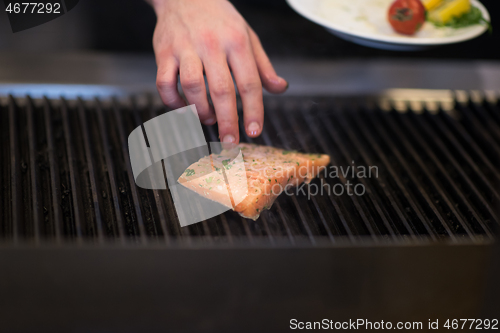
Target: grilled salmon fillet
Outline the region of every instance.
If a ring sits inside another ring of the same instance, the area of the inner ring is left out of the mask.
[[[330,163],[330,156],[322,154],[307,154],[266,146],[245,143],[241,143],[235,147],[240,152],[236,157],[235,149],[227,150],[222,150],[220,154],[212,154],[203,158],[189,166],[183,174],[179,177],[178,182],[206,198],[213,200],[234,210],[244,217],[256,220],[262,211],[270,208],[277,197],[289,186],[297,186],[304,182],[308,183],[324,168]]]

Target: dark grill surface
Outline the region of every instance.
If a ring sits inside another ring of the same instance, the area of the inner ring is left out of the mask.
[[[322,176],[311,183],[324,192],[308,197],[306,188],[294,196],[281,195],[269,211],[265,211],[257,221],[245,220],[232,211],[183,229],[179,227],[169,190],[145,190],[135,186],[128,155],[127,139],[130,132],[144,122],[167,111],[149,99],[105,100],[57,100],[4,97],[0,107],[1,155],[0,239],[5,243],[93,243],[213,245],[317,245],[365,243],[486,242],[492,239],[499,220],[498,204],[500,197],[500,113],[498,101],[490,97],[487,101],[476,92],[472,102],[467,95],[447,111],[442,110],[439,103],[432,104],[396,102],[383,106],[368,98],[338,99],[323,97],[266,97],[265,133],[256,140],[242,136],[242,140],[312,153],[330,153],[333,167],[377,166],[378,177],[367,178]],[[367,192],[361,196],[328,194],[327,189],[347,183],[362,184]],[[217,141],[216,127],[205,128],[207,141]]]

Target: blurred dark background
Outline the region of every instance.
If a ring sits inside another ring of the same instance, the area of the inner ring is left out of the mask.
[[[480,37],[468,42],[434,49],[428,51],[405,53],[371,49],[344,41],[332,35],[319,26],[301,17],[290,8],[284,0],[233,0],[232,2],[259,35],[270,57],[295,59],[304,57],[311,58],[396,58],[473,59],[500,60],[500,26],[495,25],[500,21],[500,0],[482,0],[492,16],[493,34],[485,33]],[[13,34],[10,29],[3,7],[0,16],[0,52],[48,52],[85,50],[109,52],[152,53],[151,41],[156,21],[155,14],[148,4],[140,0],[81,0],[76,8],[59,19],[29,30]]]

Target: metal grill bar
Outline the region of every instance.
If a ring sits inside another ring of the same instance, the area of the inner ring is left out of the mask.
[[[425,218],[421,208],[416,199],[411,195],[409,190],[405,186],[403,182],[398,174],[391,165],[386,155],[382,150],[369,130],[364,117],[360,117],[358,124],[363,134],[368,140],[371,146],[375,151],[377,155],[381,160],[385,169],[388,170],[391,176],[396,183],[399,190],[407,200],[408,203],[414,211],[427,232],[433,240],[436,240],[435,231],[430,226],[429,219]],[[404,207],[404,203],[394,204],[394,203],[398,198],[394,197],[387,188],[386,182],[380,181],[385,193],[391,201],[392,205],[398,211],[398,215],[402,219],[403,223],[408,224],[408,222],[402,211],[398,206]],[[415,225],[416,221],[412,221],[413,228],[409,230],[418,229]],[[401,162],[402,159],[397,155],[396,155]]]
[[[316,243],[310,227],[304,216],[303,212],[300,205],[299,205],[295,196],[292,196],[292,200],[296,210],[299,215],[301,223],[305,230],[309,239],[313,245]],[[278,133],[285,133],[282,128],[280,123],[277,121],[277,117],[266,117],[267,122],[272,122],[270,123],[274,126],[274,130]],[[281,144],[287,149],[291,149],[286,140],[283,139],[283,137],[280,137]],[[267,140],[266,144],[271,146],[273,144]],[[266,140],[266,138],[263,139]]]
[[[451,201],[442,188],[438,183],[436,179],[429,170],[427,165],[423,162],[419,154],[415,151],[413,146],[408,140],[407,136],[402,132],[400,128],[391,117],[385,116],[384,118],[389,125],[392,130],[396,133],[404,146],[406,151],[410,153],[410,154],[417,163],[426,176],[430,181],[440,196],[440,197],[444,199],[449,208],[455,213],[457,213],[451,202]],[[441,222],[446,226],[447,231],[451,233],[451,228],[454,228],[454,225],[450,226],[439,211],[437,207],[432,203],[433,208]],[[455,215],[459,222],[469,236],[473,238],[473,236],[469,228],[465,224],[460,216]],[[426,148],[426,153],[429,154],[428,147],[424,146],[424,150]]]
[[[332,195],[329,195],[330,202],[331,202],[335,209],[335,211],[339,218],[345,231],[351,242],[357,242],[353,232],[349,226],[345,217],[339,205]],[[311,132],[319,143],[321,147],[324,152],[329,152],[328,146],[325,142],[322,136],[318,135],[317,127],[313,123],[311,117],[305,117],[306,122],[309,126]],[[333,158],[333,156],[329,156],[331,157],[331,163],[334,165],[338,165]]]
[[[52,207],[54,218],[54,226],[56,242],[61,243],[61,235],[63,222],[62,219],[62,211],[61,206],[59,203],[59,199],[61,196],[61,183],[59,175],[59,167],[56,161],[55,152],[56,152],[54,140],[54,131],[52,123],[52,114],[49,100],[46,98],[43,99],[43,106],[45,121],[45,127],[47,138],[49,167],[50,171]]]
[[[488,148],[495,151],[497,159],[500,155],[500,147],[491,136],[489,132],[476,118],[473,113],[467,105],[462,105],[464,104],[458,102],[457,107],[461,112],[461,113],[465,118],[467,120],[466,124],[471,126],[474,131],[473,133],[483,140],[488,146]]]
[[[62,98],[62,110],[63,125],[66,145],[70,176],[71,188],[73,202],[74,212],[75,230],[78,242],[82,242],[82,227],[83,221],[81,204],[80,200],[80,196],[81,190],[78,182],[75,168],[76,158],[74,154],[73,140],[71,134],[71,130],[69,122],[68,111],[68,106],[66,101]]]
[[[500,200],[500,147],[498,105],[485,102],[475,94],[472,103],[463,99],[450,113],[434,108],[427,110],[416,104],[394,103],[395,108],[385,113],[371,104],[345,103],[343,99],[290,97],[265,98],[265,130],[259,138],[252,139],[247,136],[241,121],[242,141],[313,153],[329,153],[333,166],[350,166],[375,165],[381,170],[377,179],[340,175],[333,177],[322,174],[308,186],[302,186],[307,192],[317,185],[326,190],[330,186],[362,185],[367,191],[363,196],[329,194],[280,196],[271,209],[263,212],[257,221],[246,220],[232,211],[181,229],[169,190],[146,190],[136,186],[129,161],[127,135],[136,127],[166,111],[165,107],[156,107],[150,95],[144,100],[133,97],[126,101],[84,100],[15,99],[11,96],[1,101],[2,132],[1,169],[0,236],[14,243],[27,241],[36,243],[76,241],[79,245],[92,241],[100,245],[109,242],[125,245],[131,243],[193,246],[200,243],[209,246],[227,245],[272,246],[284,244],[288,246],[337,244],[366,242],[390,244],[411,241],[482,242],[491,240],[500,215],[496,208]],[[218,141],[217,127],[203,127],[208,142]],[[175,136],[177,128],[169,123],[164,130]]]
[[[153,190],[154,201],[155,201],[159,218],[160,226],[162,230],[162,234],[165,235],[164,239],[168,242],[168,233],[167,228],[166,213],[163,206],[159,191],[156,189]],[[139,114],[137,103],[135,99],[132,99],[131,103],[132,103],[134,122],[135,120],[135,126],[141,126],[142,122],[141,118]],[[152,105],[148,105],[149,115],[154,116],[153,110],[151,106]],[[155,227],[155,236],[158,237],[158,233]],[[156,228],[156,224],[155,225]]]
[[[350,196],[350,199],[356,208],[357,211],[368,231],[370,236],[373,240],[377,242],[378,240],[373,229],[372,228],[370,222],[368,221],[364,212],[361,208],[359,204],[357,196]],[[341,166],[342,164],[334,157],[335,155],[331,145],[326,144],[323,138],[317,137],[324,151],[329,153],[331,160],[331,164],[335,166]],[[327,126],[328,135],[338,147],[340,141],[334,130],[331,126],[331,123],[327,123],[323,122],[323,125]],[[312,124],[310,128],[313,133],[316,133],[318,129],[318,123]],[[343,185],[347,185],[347,179],[341,174],[339,178]],[[356,233],[360,234],[356,229],[355,225],[351,223]],[[351,228],[347,227],[346,223],[346,229],[349,232]],[[331,194],[332,203],[334,201]],[[322,120],[327,121],[326,117]],[[339,149],[343,150],[342,148]]]
[[[154,194],[156,203],[159,208],[160,212],[160,222],[165,241],[168,245],[170,242],[171,236],[167,226],[167,216],[168,214],[165,208],[163,198],[159,192],[160,191],[155,191]],[[149,109],[149,114],[151,118],[155,117],[157,114],[152,104],[151,98],[148,98],[148,104],[147,108]],[[168,187],[167,179],[166,178],[165,170],[166,169],[162,168],[164,175],[164,180]],[[171,221],[175,221],[175,218],[172,216],[170,216]],[[163,163],[162,166],[163,167]]]
[[[395,239],[395,233],[388,221],[387,217],[385,215],[382,211],[379,203],[373,195],[373,191],[367,182],[362,177],[360,180],[368,189],[368,194],[378,213],[393,239]],[[338,123],[341,124],[350,139],[355,145],[362,157],[366,155],[360,145],[356,145],[357,140],[354,134],[349,130],[349,126],[341,116],[334,117]],[[332,134],[335,140],[340,148],[343,155],[346,161],[350,160],[354,162],[354,159],[346,148],[344,144],[340,142],[338,135],[335,135],[336,131],[333,131]],[[325,118],[328,130],[333,130],[333,125],[329,118]],[[369,225],[375,225],[372,219]],[[353,167],[357,164],[353,162]],[[378,232],[380,233],[380,229]]]
[[[473,190],[476,195],[485,203],[484,199],[474,184],[469,178],[462,168],[452,155],[449,152],[442,141],[425,125],[420,117],[413,117],[414,123],[418,123],[421,129],[428,134],[428,136],[432,138],[433,143],[437,145],[440,149],[439,153],[444,155],[459,172],[462,177]],[[428,145],[423,142],[422,143],[429,151],[431,157],[460,198],[465,204],[476,220],[489,237],[492,237],[492,234],[488,227],[483,223],[476,210],[472,206],[470,202],[462,191],[451,178],[440,161],[437,158]],[[415,131],[412,127],[412,131],[415,135]],[[455,210],[454,213],[459,214]],[[408,128],[408,122],[406,122]]]
[[[180,228],[187,230],[190,235],[202,240],[208,244],[213,244],[217,240],[223,239],[223,237],[218,237],[225,234],[222,230],[228,230],[222,225],[224,224],[228,225],[222,220],[221,216],[210,219],[215,226],[212,230],[209,227],[207,221],[202,221],[196,224]],[[201,206],[200,202],[198,198],[193,198],[192,207],[196,210],[201,213]],[[176,127],[171,124],[172,126],[168,128],[169,132],[173,130],[175,132],[174,136],[176,140],[180,137]],[[189,165],[187,158],[182,155],[183,163]]]
[[[326,232],[329,239],[332,243],[336,241],[335,240],[332,233],[331,232],[329,227],[325,220],[324,216],[319,208],[319,206],[315,197],[316,196],[311,196],[311,200],[320,218],[322,225],[325,229]],[[291,118],[284,116],[282,112],[282,119],[288,120],[288,121],[291,126],[291,128],[299,128],[298,124],[296,123],[295,118]],[[300,144],[305,151],[312,152],[311,147],[308,147],[307,145],[301,137],[298,137],[299,141]],[[301,215],[301,219],[306,222],[307,218],[305,216]],[[306,215],[311,216],[310,212]],[[289,146],[286,148],[290,148]]]
[[[459,143],[455,136],[451,132],[444,124],[439,117],[433,117],[434,122],[438,126],[440,130],[460,153],[473,169],[477,175],[481,178],[485,186],[500,200],[500,195],[494,187],[493,185],[486,177],[472,158]],[[451,122],[452,126],[455,126],[460,132],[465,139],[471,146],[479,156],[482,162],[488,167],[490,172],[500,181],[500,173],[495,169],[491,163],[482,152],[481,150],[474,141],[459,125],[454,122]],[[484,204],[488,206],[484,201],[484,199],[481,195]]]
[[[440,222],[442,227],[446,230],[447,235],[454,241],[456,241],[456,237],[448,226],[443,220],[440,213],[437,210],[434,204],[426,192],[421,185],[415,174],[411,170],[408,164],[404,158],[394,145],[393,140],[387,136],[386,131],[382,127],[379,121],[378,117],[374,117],[374,115],[370,114],[371,122],[375,127],[379,136],[383,139],[385,144],[390,148],[392,153],[398,160],[398,161],[407,173],[410,178],[417,188],[420,195],[422,195],[428,205],[431,209],[433,213],[437,216]],[[426,226],[432,226],[432,225],[424,213],[419,215],[424,218],[425,222],[424,224],[428,230],[431,229]]]
[[[382,190],[387,197],[391,201],[391,206],[395,209],[398,216],[401,220],[406,230],[410,236],[414,239],[416,238],[415,234],[412,227],[409,224],[406,218],[402,212],[399,204],[388,190],[385,182],[380,178],[376,180],[380,182]],[[349,137],[360,153],[367,165],[372,166],[376,164],[371,160],[367,153],[367,149],[363,147],[360,141],[357,137],[352,131],[347,131]],[[383,204],[376,202],[376,206],[377,210],[381,216],[383,216],[385,225],[390,231],[392,236],[395,237],[395,233],[387,220],[384,215],[382,211]],[[344,128],[354,128],[354,124],[346,122],[347,114],[350,110],[348,112],[344,112],[342,117],[336,117],[341,123]],[[353,159],[349,156],[347,156],[347,159]],[[376,192],[373,188],[370,192]],[[362,182],[366,184],[368,182]],[[396,231],[397,229],[396,225],[395,227]]]
[[[485,109],[480,101],[472,101],[469,105],[474,112],[473,112],[475,117],[481,120],[484,125],[488,128],[490,133],[492,134],[494,138],[496,138],[497,143],[500,143],[500,126],[496,124],[496,122],[489,115]]]
[[[461,213],[456,210],[455,206],[452,202],[452,200],[449,196],[439,184],[437,180],[431,173],[420,157],[415,151],[412,146],[410,146],[406,140],[402,140],[404,144],[407,149],[412,155],[433,184],[440,195],[445,201],[458,220],[460,224],[471,238],[476,239],[472,232],[469,226],[465,221]],[[398,117],[405,124],[406,128],[413,136],[417,141],[425,150],[427,154],[433,161],[449,182],[454,186],[453,181],[450,180],[448,175],[444,168],[430,148],[420,137],[413,127],[408,121],[408,118],[404,118]],[[390,124],[394,124],[392,120]]]
[[[289,225],[287,220],[289,220],[284,216],[283,209],[278,201],[274,203],[277,206],[279,214],[291,243],[295,245],[295,238],[292,233],[292,230]],[[269,136],[266,131],[266,133],[262,133],[262,140],[263,138],[265,144],[268,145],[272,145],[272,142]],[[310,239],[313,237],[309,228],[306,223],[305,225],[304,222],[305,221],[301,221],[304,225],[307,235]],[[295,229],[296,234],[300,234],[300,232],[298,226]],[[268,123],[270,119],[265,119],[264,121]],[[295,201],[294,203],[297,208],[297,204]]]
[[[35,243],[40,243],[40,224],[41,218],[40,195],[40,189],[37,166],[36,165],[36,153],[37,149],[36,144],[36,137],[34,122],[34,108],[32,99],[28,97],[27,100],[27,123],[28,127],[29,149],[30,170],[31,182],[31,189],[33,216],[33,231]]]
[[[359,200],[357,196],[351,196],[351,198],[368,231],[372,238],[376,241],[378,240],[377,235],[381,234],[379,229],[375,225],[375,230],[373,226],[373,222],[368,220],[368,218],[360,204]],[[342,143],[342,141],[339,137],[330,120],[325,116],[324,123],[328,131],[330,136],[340,149],[344,156],[348,155],[345,148]],[[344,177],[343,180],[344,182],[348,182]],[[346,160],[346,164],[348,164],[348,160]],[[336,165],[341,165],[340,163]]]
[[[122,111],[117,100],[113,98],[113,111],[116,121],[119,135],[119,139],[122,144],[121,145],[122,153],[124,157],[124,161],[123,162],[125,166],[128,178],[130,190],[132,193],[132,199],[133,197],[135,215],[137,219],[138,235],[141,243],[146,244],[146,233],[144,225],[143,216],[139,199],[139,197],[131,168],[130,162],[131,161],[127,160],[128,154],[128,143],[126,135],[124,129],[124,123],[121,115]]]
[[[90,139],[89,129],[86,116],[85,108],[81,99],[78,99],[78,111],[80,122],[81,127],[82,125],[83,139],[87,165],[89,174],[92,193],[93,209],[95,215],[95,219],[97,235],[97,240],[102,243],[104,241],[103,220],[102,222],[101,206],[99,200],[99,192],[98,185],[96,179],[96,174],[94,164],[94,160],[92,156],[93,155],[91,146]]]
[[[11,230],[14,244],[19,240],[19,226],[21,219],[21,208],[20,169],[21,165],[19,155],[18,129],[17,122],[17,115],[14,98],[9,95],[9,105],[8,103],[9,116],[10,149],[11,159],[11,185],[12,207],[12,213]]]
[[[95,102],[98,120],[99,131],[102,141],[103,148],[106,164],[106,168],[108,175],[111,187],[111,191],[113,196],[113,204],[115,211],[115,216],[117,224],[118,238],[123,245],[125,241],[124,233],[125,225],[122,215],[122,210],[120,206],[119,196],[117,182],[116,183],[115,167],[111,157],[110,152],[111,147],[108,139],[107,134],[106,128],[109,127],[105,122],[103,113],[105,112],[102,107],[101,103],[96,97]]]

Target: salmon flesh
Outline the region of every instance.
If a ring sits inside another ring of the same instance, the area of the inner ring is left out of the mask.
[[[290,186],[298,186],[304,182],[308,183],[324,168],[330,163],[330,156],[322,154],[307,154],[254,144],[241,143],[230,149],[223,149],[220,154],[212,154],[202,158],[188,167],[178,180],[180,184],[208,199],[215,201],[237,212],[243,217],[255,220],[259,217],[262,211],[270,208],[277,197]]]

